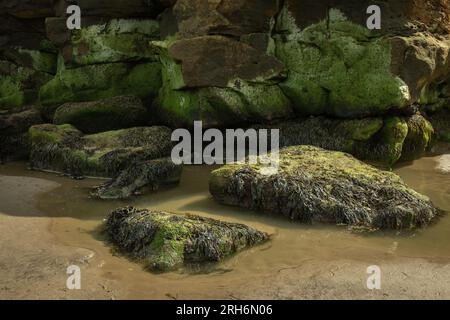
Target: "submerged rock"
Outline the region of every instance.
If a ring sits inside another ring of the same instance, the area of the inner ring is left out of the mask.
[[[162,158],[170,156],[172,146],[170,129],[166,127],[141,127],[112,131],[89,135],[84,135],[72,125],[52,125],[46,124],[31,127],[29,131],[31,142],[30,166],[35,169],[56,171],[76,176],[115,177],[132,163]]]
[[[138,98],[133,96],[119,96],[113,98],[89,102],[71,103],[67,103],[59,107],[56,111],[54,118],[54,124],[69,124],[73,125],[78,129],[85,133],[95,133],[132,127],[146,124],[147,110],[143,105],[142,101]]]
[[[147,191],[157,191],[161,186],[178,184],[180,180],[182,171],[182,166],[176,166],[170,158],[162,158],[164,159],[149,160],[149,161],[133,163],[120,173],[118,177],[106,183],[99,187],[96,187],[92,193],[93,196],[104,200],[121,199],[127,199],[135,195],[141,194]]]
[[[225,204],[238,206],[282,215],[294,220],[306,223],[329,223],[376,229],[409,229],[428,225],[439,214],[428,198],[411,189],[394,173],[379,170],[355,159],[349,155],[341,152],[327,151],[313,146],[298,146],[286,148],[280,151],[278,171],[267,171],[264,165],[233,164],[225,166],[213,172],[210,181],[210,191],[216,201]]]
[[[224,222],[192,215],[180,215],[159,211],[140,210],[132,207],[116,209],[108,217],[106,223],[106,231],[112,243],[132,258],[143,262],[149,269],[157,271],[169,271],[185,265],[212,262],[219,262],[231,255],[246,248],[259,244],[269,239],[269,235],[244,225]]]

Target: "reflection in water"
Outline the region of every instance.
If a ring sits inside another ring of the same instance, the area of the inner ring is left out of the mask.
[[[349,232],[346,228],[318,225],[303,225],[285,220],[281,217],[264,215],[237,208],[223,206],[215,203],[210,196],[208,190],[208,180],[211,167],[185,167],[180,187],[126,201],[118,201],[108,202],[89,199],[89,188],[100,182],[91,180],[76,181],[50,174],[25,171],[24,164],[12,164],[0,167],[0,174],[34,176],[58,182],[61,186],[54,190],[41,196],[38,202],[39,209],[47,216],[54,217],[52,231],[57,240],[65,244],[92,249],[97,255],[98,263],[102,264],[105,277],[125,280],[136,296],[152,290],[150,286],[164,288],[168,291],[173,287],[182,288],[195,286],[198,290],[236,283],[242,284],[244,280],[261,275],[270,275],[273,271],[300,265],[311,259],[320,259],[324,261],[347,259],[370,262],[399,257],[416,257],[446,263],[450,262],[450,216],[446,215],[436,224],[428,228],[411,233],[381,232],[369,234],[357,234]],[[103,218],[113,209],[125,205],[132,205],[181,213],[186,212],[233,222],[244,223],[273,234],[273,240],[267,244],[249,250],[235,256],[219,265],[209,274],[174,273],[155,275],[144,272],[139,266],[120,257],[113,256],[98,231]],[[437,170],[439,157],[422,158],[411,164],[395,170],[408,184],[419,192],[429,196],[437,206],[446,211],[450,211],[450,175],[442,170]]]

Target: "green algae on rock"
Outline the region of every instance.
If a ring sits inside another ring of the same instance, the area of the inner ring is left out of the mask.
[[[120,173],[118,177],[100,186],[95,188],[91,194],[95,197],[105,200],[127,199],[135,195],[139,195],[149,191],[153,192],[158,190],[162,186],[178,184],[180,180],[182,171],[182,166],[176,166],[170,158],[159,159],[133,163]]]
[[[68,102],[79,102],[100,100],[122,95],[133,95],[143,99],[148,99],[156,96],[161,85],[160,63],[151,62],[150,63],[138,64],[113,63],[109,64],[90,65],[74,69],[66,69],[64,65],[60,65],[57,75],[50,81],[40,88],[39,96],[44,109],[45,114],[51,116],[57,107]]]
[[[391,50],[389,42],[376,36],[368,29],[349,21],[339,10],[331,9],[328,20],[313,24],[302,30],[296,25],[287,7],[284,7],[279,17],[275,36],[276,42],[276,54],[279,59],[284,62],[289,70],[288,79],[280,84],[286,95],[290,98],[299,114],[314,115],[326,114],[341,117],[356,117],[383,114],[392,107],[403,107],[409,104],[410,98],[408,86],[399,78],[391,73]]]
[[[321,223],[344,224],[349,226],[373,229],[409,229],[428,226],[439,213],[428,198],[411,189],[394,173],[377,169],[360,161],[345,153],[330,151],[310,146],[299,146],[281,149],[278,172],[266,171],[264,165],[233,164],[225,166],[213,172],[210,181],[210,191],[216,201],[223,204],[232,205],[282,215],[290,219],[306,223]]]
[[[166,127],[139,127],[88,135],[84,135],[72,125],[55,125],[45,124],[31,127],[29,131],[31,142],[30,165],[33,169],[55,171],[77,176],[110,177],[116,177],[123,170],[133,163],[143,161],[161,158],[170,156],[172,146],[170,129]]]
[[[143,105],[142,101],[138,98],[133,96],[120,96],[97,101],[86,102],[70,103],[64,104],[57,109],[54,116],[54,123],[58,125],[63,124],[70,124],[85,133],[96,133],[138,126],[146,124],[147,110]]]
[[[130,207],[114,210],[108,217],[106,223],[106,231],[112,243],[131,258],[140,261],[149,269],[155,271],[168,271],[192,264],[211,263],[216,263],[221,261],[235,253],[268,240],[269,235],[244,225],[224,222],[192,215],[179,215],[161,211],[152,211]]]

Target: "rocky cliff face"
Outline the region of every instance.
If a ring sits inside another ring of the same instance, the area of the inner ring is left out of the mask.
[[[362,0],[341,1],[337,0],[142,0],[122,1],[16,0],[0,2],[0,123],[9,123],[24,111],[34,110],[40,115],[32,123],[49,122],[59,124],[67,122],[81,130],[89,127],[88,133],[101,131],[103,119],[117,119],[107,129],[133,126],[135,121],[126,121],[105,115],[105,110],[123,110],[127,105],[116,107],[116,97],[126,96],[139,99],[139,125],[167,125],[171,127],[191,127],[194,120],[202,120],[206,127],[224,127],[247,126],[257,123],[294,122],[289,134],[293,139],[352,153],[362,158],[390,163],[419,156],[420,152],[427,149],[435,136],[448,140],[450,93],[450,4],[448,0],[393,0],[375,1],[381,8],[381,30],[369,30],[366,26],[367,8],[374,1]],[[324,123],[337,123],[341,126],[356,122],[373,124],[362,139],[352,137],[353,126],[335,134],[347,134],[352,144],[332,145],[320,138],[327,129],[322,127]],[[1,158],[9,159],[19,156],[13,147],[22,140],[20,157],[27,154],[26,128],[21,125],[13,129],[0,129],[2,140]],[[66,26],[66,7],[71,4],[80,5],[82,15],[82,29],[70,31]],[[303,139],[305,132],[314,121],[304,121],[314,115],[322,126],[315,126],[316,136]],[[98,117],[99,105],[104,112]],[[364,148],[357,147],[363,141]]]

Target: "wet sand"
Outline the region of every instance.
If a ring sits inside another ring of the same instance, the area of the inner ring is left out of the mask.
[[[178,188],[124,202],[106,202],[89,199],[88,189],[100,181],[88,180],[76,181],[53,174],[27,171],[23,162],[0,166],[0,267],[0,298],[101,299],[420,299],[450,299],[450,216],[445,216],[437,224],[414,233],[404,234],[389,232],[370,234],[354,234],[344,228],[317,225],[307,226],[289,222],[275,216],[266,216],[240,209],[222,206],[214,203],[208,193],[207,184],[210,167],[186,167],[181,184]],[[197,272],[187,270],[165,274],[153,274],[142,270],[141,266],[114,254],[106,244],[99,229],[103,219],[110,210],[123,205],[162,209],[177,212],[188,212],[226,220],[245,223],[273,234],[273,240],[269,243],[241,253],[207,271]],[[414,189],[430,196],[437,206],[450,212],[450,175],[438,169],[444,163],[437,157],[425,158],[396,170]],[[69,290],[65,288],[67,265],[78,264],[82,270],[82,290]],[[380,265],[382,273],[382,290],[367,290],[367,268],[371,265]]]

